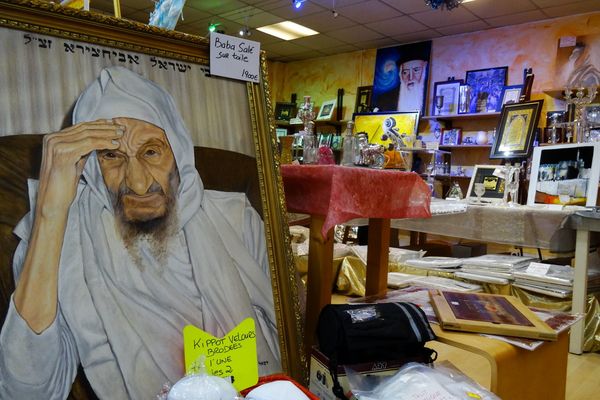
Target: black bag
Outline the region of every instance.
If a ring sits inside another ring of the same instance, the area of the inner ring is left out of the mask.
[[[426,342],[435,339],[435,335],[431,328],[424,312],[415,304],[403,302],[391,303],[326,305],[319,315],[317,330],[320,351],[329,358],[329,369],[334,383],[333,392],[339,399],[347,399],[337,378],[337,370],[338,364],[355,364],[365,362],[397,360],[412,361],[431,364],[437,356],[436,352],[424,346]]]

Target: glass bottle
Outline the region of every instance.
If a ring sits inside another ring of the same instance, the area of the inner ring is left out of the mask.
[[[343,142],[341,165],[346,166],[353,166],[355,159],[355,138],[353,134],[354,122],[352,121],[348,121],[345,134],[344,133]]]
[[[303,164],[313,164],[317,163],[318,145],[316,142],[316,138],[313,133],[314,123],[313,121],[309,121],[303,139]]]

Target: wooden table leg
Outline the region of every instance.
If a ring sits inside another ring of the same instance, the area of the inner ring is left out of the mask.
[[[321,231],[325,217],[321,216],[313,215],[311,219],[310,230],[308,265],[305,340],[306,354],[310,354],[311,347],[316,341],[316,331],[319,313],[324,306],[331,303],[331,299],[333,283],[333,230],[329,231],[326,238],[323,238]]]
[[[389,254],[390,230],[390,219],[372,218],[369,219],[368,238],[367,264],[366,283],[365,287],[367,296],[384,294],[387,289],[387,281]]]

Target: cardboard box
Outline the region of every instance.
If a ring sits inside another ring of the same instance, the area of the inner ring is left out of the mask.
[[[310,368],[309,390],[322,400],[337,400],[332,391],[333,383],[331,375],[328,368],[329,362],[328,358],[324,355],[314,346],[311,351]],[[349,365],[347,366],[362,375],[366,375],[374,379],[380,379],[383,377],[392,375],[404,364],[414,360],[408,360],[381,361]],[[350,400],[356,399],[351,394],[344,366],[338,365],[337,373],[339,382]]]
[[[456,244],[452,246],[452,257],[461,258],[465,258],[478,256],[487,254],[487,244],[483,243],[471,242],[461,242],[463,243]]]

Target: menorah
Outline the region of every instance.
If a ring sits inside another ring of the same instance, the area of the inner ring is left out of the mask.
[[[575,111],[573,123],[574,133],[573,140],[577,142],[583,142],[587,141],[585,135],[585,122],[583,118],[583,111],[586,105],[589,105],[595,99],[597,92],[597,86],[593,85],[588,87],[579,87],[575,89],[567,87],[564,92],[565,92],[564,96],[567,106],[574,105],[575,107]]]

